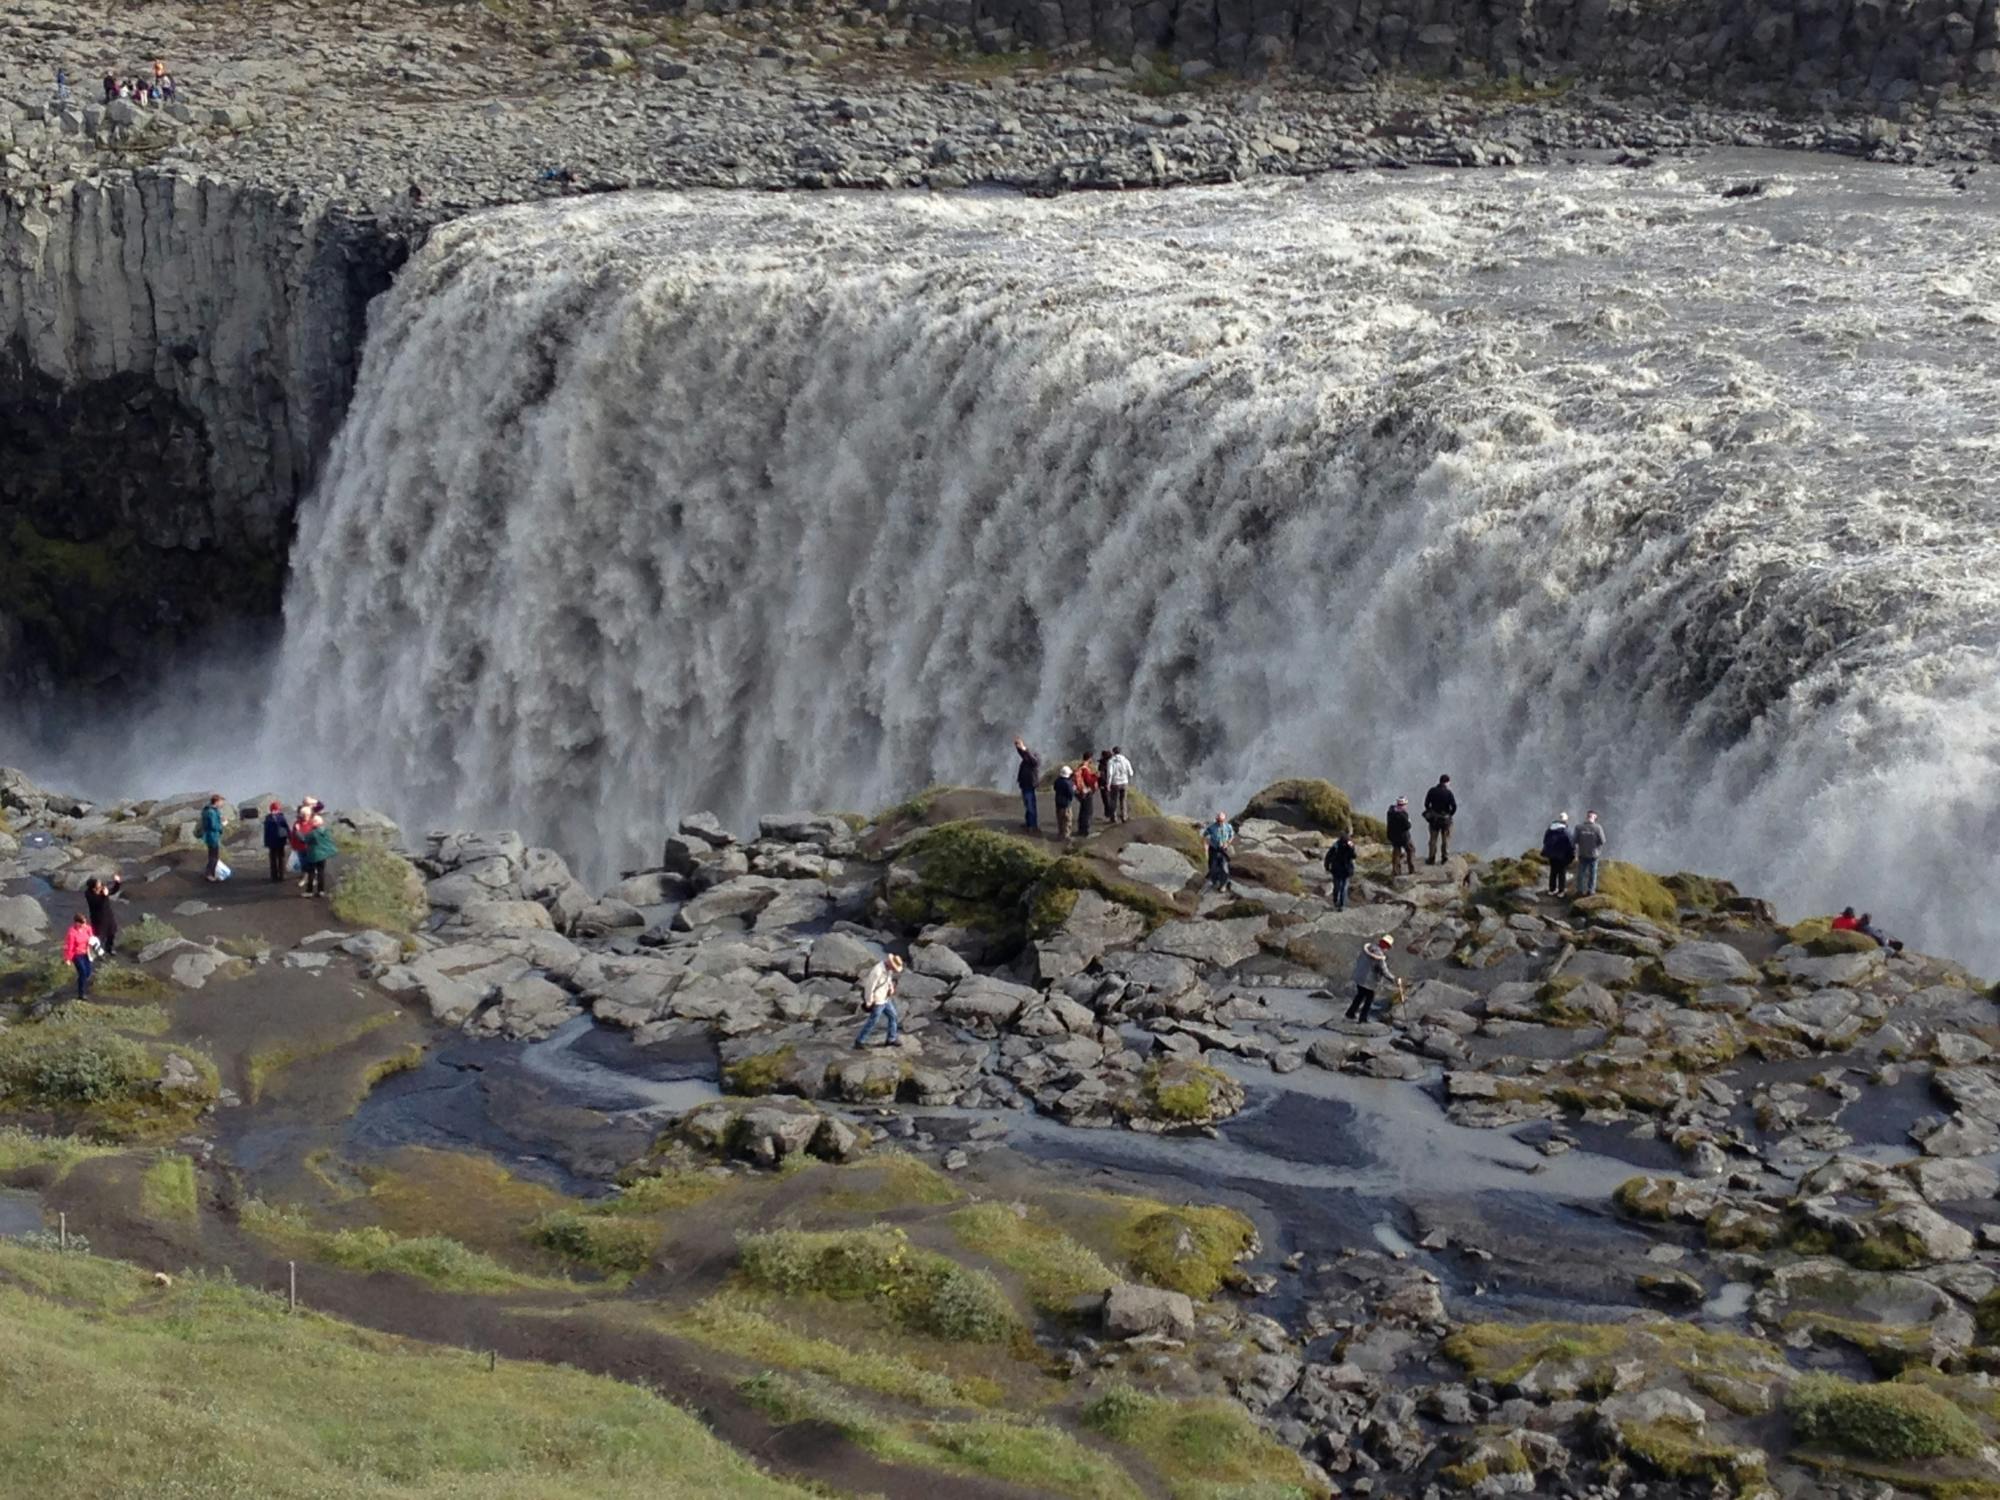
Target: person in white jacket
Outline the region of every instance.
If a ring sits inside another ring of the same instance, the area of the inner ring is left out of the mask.
[[[896,988],[896,976],[902,972],[905,963],[899,956],[890,953],[866,972],[861,980],[863,1001],[869,1015],[854,1043],[857,1048],[864,1046],[878,1019],[886,1015],[888,1026],[887,1045],[894,1046],[899,1039],[899,1017],[893,999]]]
[[[1127,802],[1128,790],[1133,774],[1132,764],[1122,751],[1122,747],[1114,745],[1107,767],[1105,778],[1109,799],[1107,823],[1124,823],[1128,817]]]

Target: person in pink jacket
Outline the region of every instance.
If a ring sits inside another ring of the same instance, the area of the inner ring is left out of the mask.
[[[74,966],[77,978],[77,998],[81,1001],[85,997],[93,969],[92,950],[94,932],[87,914],[78,912],[66,935],[63,959]]]

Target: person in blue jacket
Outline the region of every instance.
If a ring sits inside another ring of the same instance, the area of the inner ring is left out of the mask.
[[[291,831],[290,824],[279,801],[273,800],[263,821],[263,837],[269,863],[269,878],[272,883],[280,883],[284,878]]]
[[[207,851],[204,879],[210,882],[219,881],[218,867],[220,862],[224,822],[223,814],[224,798],[219,794],[214,794],[200,813],[198,834]]]
[[[1569,827],[1567,812],[1558,815],[1545,832],[1541,851],[1549,867],[1549,894],[1566,895],[1568,870],[1575,854],[1575,843]]]

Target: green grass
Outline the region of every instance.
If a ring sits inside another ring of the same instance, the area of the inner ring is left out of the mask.
[[[94,971],[90,991],[92,997],[130,1001],[158,1002],[171,999],[175,992],[170,981],[141,969],[115,961]]]
[[[1329,834],[1344,832],[1378,841],[1386,839],[1386,826],[1382,820],[1356,811],[1346,793],[1328,781],[1314,778],[1293,778],[1275,782],[1253,795],[1235,822],[1256,817]]]
[[[1106,1291],[1121,1280],[1096,1253],[1079,1243],[1037,1211],[1027,1211],[1008,1203],[983,1203],[966,1207],[950,1216],[949,1224],[965,1248],[1002,1264],[1021,1275],[1031,1300],[1043,1310],[1066,1313],[1075,1298]]]
[[[1116,1384],[1095,1397],[1081,1411],[1083,1425],[1140,1452],[1179,1497],[1210,1496],[1248,1486],[1262,1494],[1308,1494],[1305,1474],[1297,1455],[1258,1428],[1241,1406],[1220,1400],[1173,1401]]]
[[[328,900],[334,917],[352,926],[403,935],[411,933],[429,913],[421,876],[409,862],[380,843],[349,835],[332,862],[332,884]]]
[[[666,1168],[649,1172],[624,1184],[615,1195],[590,1205],[591,1212],[610,1216],[651,1214],[693,1207],[728,1190],[736,1180],[730,1175],[717,1175],[706,1170],[685,1168]]]
[[[921,1159],[899,1150],[874,1153],[867,1160],[838,1168],[838,1184],[821,1199],[822,1206],[830,1210],[876,1215],[901,1209],[944,1206],[961,1201],[965,1194],[939,1171]]]
[[[651,1226],[634,1217],[565,1209],[545,1216],[532,1227],[531,1236],[536,1244],[568,1261],[593,1267],[614,1274],[630,1274],[646,1269],[662,1236]]]
[[[252,1200],[244,1205],[240,1219],[246,1228],[291,1255],[361,1272],[391,1272],[408,1275],[447,1291],[481,1292],[570,1287],[571,1283],[527,1275],[509,1268],[490,1257],[442,1235],[405,1236],[377,1226],[329,1231],[313,1225],[301,1215]]]
[[[1986,1441],[1979,1427],[1960,1407],[1936,1391],[1923,1386],[1898,1382],[1862,1385],[1828,1374],[1807,1374],[1794,1383],[1785,1400],[1797,1433],[1808,1441],[1822,1442],[1869,1459],[1898,1460],[1975,1455]]]
[[[306,1313],[288,1317],[278,1300],[238,1286],[185,1275],[164,1292],[136,1267],[86,1256],[60,1256],[0,1242],[0,1366],[29,1398],[0,1402],[0,1493],[137,1497],[257,1496],[259,1500],[457,1500],[477,1494],[500,1500],[792,1500],[809,1492],[767,1478],[713,1437],[692,1416],[638,1387],[553,1366],[489,1361],[483,1354],[398,1340]]]
[[[87,1141],[74,1136],[41,1136],[17,1127],[0,1127],[0,1175],[46,1167],[54,1169],[54,1179],[58,1181],[81,1162],[117,1153],[118,1148]]]
[[[1108,1196],[1103,1199],[1114,1211],[1113,1236],[1118,1252],[1139,1279],[1201,1299],[1209,1298],[1235,1277],[1237,1261],[1257,1243],[1256,1227],[1236,1210],[1214,1206],[1168,1206],[1150,1199]]]
[[[1004,1291],[989,1274],[964,1267],[944,1256],[911,1246],[901,1230],[881,1227],[847,1231],[777,1230],[743,1237],[739,1249],[739,1266],[748,1284],[787,1296],[821,1296],[837,1301],[868,1299],[883,1302],[907,1328],[948,1340],[983,1343],[1008,1341],[1021,1329],[1020,1321]]]
[[[882,1349],[855,1349],[797,1327],[782,1304],[760,1300],[738,1292],[723,1292],[671,1318],[667,1325],[674,1333],[751,1361],[820,1375],[852,1387],[930,1407],[969,1407],[996,1404],[1001,1397],[996,1383],[977,1377],[955,1377],[929,1369],[898,1353]]]
[[[127,947],[135,953],[158,942],[181,939],[183,935],[176,927],[153,914],[147,913],[138,922],[121,930],[120,935]]]
[[[92,1132],[129,1138],[181,1126],[216,1094],[214,1065],[194,1048],[144,1043],[120,1025],[124,1012],[115,1006],[71,1005],[38,1022],[27,1022],[0,1029],[0,1108],[49,1113],[87,1124]],[[204,1082],[197,1089],[165,1095],[156,1087],[165,1056],[171,1049],[192,1063]],[[134,1013],[142,1031],[154,1016],[149,1007]]]
[[[194,1219],[197,1214],[196,1179],[192,1161],[186,1156],[175,1153],[163,1156],[148,1168],[142,1179],[141,1201],[145,1212],[155,1219]]]
[[[260,1101],[266,1085],[273,1076],[302,1062],[317,1060],[331,1055],[398,1019],[400,1011],[384,1010],[363,1016],[351,1026],[317,1037],[298,1037],[251,1053],[245,1061],[246,1098],[252,1103]]]
[[[1080,1500],[1140,1500],[1142,1493],[1123,1468],[1051,1425],[991,1418],[962,1421],[904,1422],[884,1417],[825,1380],[810,1376],[799,1378],[768,1372],[745,1382],[741,1388],[746,1397],[780,1424],[824,1423],[861,1448],[893,1463],[978,1475]]]

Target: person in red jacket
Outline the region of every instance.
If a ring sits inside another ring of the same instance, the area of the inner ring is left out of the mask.
[[[80,1001],[85,997],[93,969],[92,946],[96,938],[87,913],[78,913],[66,935],[64,951],[64,960],[73,965],[76,971],[77,997]]]
[[[1077,763],[1072,776],[1077,798],[1077,836],[1081,838],[1089,835],[1090,831],[1093,800],[1099,784],[1098,775],[1087,755]]]
[[[1859,921],[1852,907],[1848,907],[1838,916],[1833,919],[1830,925],[1832,931],[1858,931]]]

